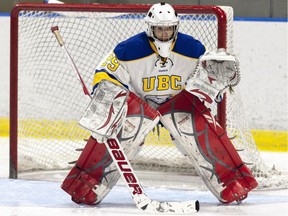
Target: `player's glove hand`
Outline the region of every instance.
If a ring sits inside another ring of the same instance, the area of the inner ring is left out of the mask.
[[[224,49],[218,49],[217,51],[213,51],[207,52],[199,59],[199,65],[200,69],[206,70],[208,76],[220,82],[225,86],[229,86],[232,87],[237,85],[240,81],[240,73],[239,62],[238,58],[234,55],[232,54],[226,53]]]
[[[240,77],[239,62],[235,56],[226,53],[224,49],[218,49],[220,50],[207,52],[202,56],[198,59],[198,64],[194,73],[189,79],[186,84],[186,90],[191,93],[197,96],[201,100],[206,102],[210,105],[213,101],[220,102],[222,99],[223,95],[226,91],[239,83]]]

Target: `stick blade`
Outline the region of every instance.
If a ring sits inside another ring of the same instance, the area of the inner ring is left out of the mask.
[[[153,214],[157,214],[161,213],[166,214],[185,214],[194,213],[198,212],[200,208],[200,204],[198,200],[194,201],[174,202],[161,202],[153,200],[147,200],[137,204],[137,207],[147,213]]]

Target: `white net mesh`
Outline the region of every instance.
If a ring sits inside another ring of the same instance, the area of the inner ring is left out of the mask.
[[[75,12],[76,8],[69,8],[70,11],[63,11],[65,6],[61,5],[52,11],[47,11],[44,6],[35,5],[28,10],[22,9],[18,16],[18,37],[11,39],[18,43],[18,86],[17,90],[18,98],[18,133],[13,135],[18,137],[18,171],[50,170],[69,169],[68,162],[76,160],[80,154],[74,149],[81,148],[85,145],[84,139],[89,138],[89,133],[76,124],[89,102],[89,98],[85,97],[74,73],[68,61],[50,30],[54,26],[58,26],[67,47],[86,83],[91,85],[95,68],[98,63],[117,43],[145,30],[143,19],[146,13],[115,13],[112,8],[110,12],[97,12],[97,6],[81,6],[82,12]],[[266,188],[265,180],[275,178],[281,182],[270,184],[269,188],[287,184],[282,175],[274,174],[264,165],[247,125],[242,110],[243,106],[237,90],[235,94],[227,96],[227,111],[221,110],[227,117],[227,129],[230,137],[235,137],[232,141],[245,161],[260,179],[266,179],[260,182],[260,188]],[[143,169],[167,171],[176,170],[194,175],[195,171],[190,163],[174,146],[167,131],[162,128],[158,138],[157,132],[151,132],[145,141],[145,146],[133,163],[135,167]],[[219,38],[218,30],[221,23],[209,8],[205,8],[205,13],[201,13],[201,7],[183,8],[184,13],[178,10],[181,22],[179,31],[192,35],[204,43],[208,49],[216,49],[220,41],[224,42],[226,38]],[[225,43],[229,52],[233,52],[233,9],[229,7],[223,7],[227,15],[227,26],[225,30],[227,34],[227,43]],[[10,60],[15,61],[17,56]],[[147,11],[145,7],[142,11]],[[12,70],[12,74],[17,72]],[[212,111],[216,113],[216,108]]]

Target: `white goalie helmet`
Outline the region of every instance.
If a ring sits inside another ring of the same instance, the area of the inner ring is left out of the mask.
[[[179,19],[176,12],[172,6],[166,3],[157,3],[152,6],[149,10],[145,18],[144,19],[147,26],[146,33],[149,38],[154,44],[156,48],[159,55],[165,58],[168,57],[172,48],[172,43],[176,41],[179,25]]]

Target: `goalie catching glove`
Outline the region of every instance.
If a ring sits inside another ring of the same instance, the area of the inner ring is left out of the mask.
[[[190,77],[186,84],[186,90],[191,93],[197,96],[200,100],[210,104],[214,101],[219,102],[222,100],[223,95],[228,89],[233,87],[237,85],[240,80],[239,60],[233,55],[226,53],[224,49],[218,49],[217,51],[213,51],[207,52],[199,58],[197,67],[192,77]]]

